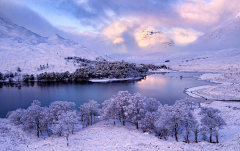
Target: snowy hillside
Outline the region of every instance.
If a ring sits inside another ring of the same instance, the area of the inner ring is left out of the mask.
[[[220,49],[239,48],[240,46],[240,42],[239,44],[240,38],[240,13],[238,13],[234,18],[217,27],[212,30],[208,32],[204,35],[198,38],[192,45],[194,46],[199,45],[200,48],[202,48],[206,50],[216,50]]]
[[[97,57],[108,60],[107,56],[101,55],[81,45],[70,40],[65,39],[58,35],[54,35],[48,38],[46,37],[41,37],[41,36],[13,23],[4,16],[0,14],[0,65],[0,72],[6,73],[7,72],[16,72],[18,67],[22,70],[22,74],[23,73],[33,74],[41,72],[63,72],[67,71],[71,72],[75,71],[77,67],[74,66],[73,63],[67,63],[64,57],[79,57],[91,60],[96,60]],[[50,67],[43,71],[36,70],[41,66],[39,65],[47,65]]]

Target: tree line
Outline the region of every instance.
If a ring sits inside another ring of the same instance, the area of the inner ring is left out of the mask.
[[[201,107],[195,101],[195,99],[187,98],[181,100],[177,100],[174,105],[162,105],[157,99],[144,97],[139,93],[131,94],[127,91],[119,91],[118,93],[102,103],[103,107],[99,108],[100,104],[93,100],[91,100],[87,103],[85,103],[79,107],[80,110],[75,110],[76,104],[72,102],[58,101],[53,102],[47,107],[41,107],[41,102],[35,99],[32,104],[26,109],[18,109],[7,114],[8,119],[15,125],[22,125],[23,130],[28,131],[35,131],[38,137],[45,132],[49,137],[52,135],[65,136],[68,141],[69,135],[83,128],[93,124],[100,120],[111,120],[115,126],[117,120],[120,121],[123,126],[128,122],[134,124],[136,128],[144,132],[151,132],[161,139],[167,140],[170,137],[174,137],[176,141],[179,141],[179,135],[184,136],[184,140],[186,143],[190,143],[189,135],[194,136],[194,142],[198,143],[199,137],[203,140],[207,140],[207,136],[210,143],[214,142],[212,137],[215,137],[215,142],[218,143],[219,133],[220,128],[226,124],[219,114],[221,112],[217,109]],[[202,117],[199,122],[196,118],[194,112],[196,108],[200,108],[200,112],[198,114]]]
[[[153,70],[162,69],[168,69],[168,67],[164,65],[143,64],[137,65],[134,63],[130,63],[122,61],[116,61],[110,62],[105,60],[101,61],[99,60],[95,60],[93,61],[78,57],[68,57],[64,59],[68,62],[72,62],[77,68],[75,72],[71,73],[67,71],[62,73],[56,72],[44,72],[36,75],[30,74],[21,74],[19,73],[23,71],[18,66],[15,73],[10,72],[4,74],[0,72],[0,80],[12,82],[14,81],[12,79],[16,76],[20,76],[19,80],[22,81],[26,82],[31,81],[88,81],[89,79],[114,78],[121,78],[138,77],[142,77],[146,76],[149,69]],[[46,65],[40,65],[40,67],[36,69],[39,71],[43,71],[51,66],[47,63]]]

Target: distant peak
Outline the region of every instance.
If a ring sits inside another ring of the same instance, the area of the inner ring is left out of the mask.
[[[57,34],[55,34],[53,35],[47,39],[51,40],[57,40],[64,39],[64,38]]]
[[[141,37],[138,37],[138,38],[142,37],[140,38],[147,38],[148,37],[149,39],[149,35],[151,38],[151,36],[156,35],[165,35],[163,32],[155,28],[155,27],[150,26],[146,28],[141,30],[138,32],[136,33]]]
[[[154,27],[150,26],[142,30],[145,31],[149,31],[158,32],[162,32],[160,30]]]

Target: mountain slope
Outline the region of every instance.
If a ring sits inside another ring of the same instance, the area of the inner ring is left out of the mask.
[[[191,45],[189,45],[194,47],[197,46],[202,49],[207,50],[216,50],[223,49],[236,48],[240,48],[240,13],[238,13],[234,18],[217,27],[200,37],[194,42]]]
[[[63,72],[67,71],[71,72],[75,71],[77,67],[72,63],[67,62],[64,58],[67,57],[80,57],[91,60],[94,60],[98,57],[104,59],[109,59],[105,56],[90,50],[83,46],[70,40],[65,39],[58,35],[54,35],[48,38],[47,37],[43,37],[23,27],[17,25],[13,23],[7,18],[0,14],[0,65],[0,72],[6,73],[7,72],[16,72],[17,67],[21,67],[22,73],[30,73],[28,74],[43,72]],[[43,71],[39,71],[38,68],[42,65],[46,65],[49,64],[49,68]]]

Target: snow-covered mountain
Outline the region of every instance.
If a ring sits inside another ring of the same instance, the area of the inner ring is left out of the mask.
[[[185,70],[204,71],[219,71],[230,68],[240,68],[239,60],[240,54],[240,13],[239,13],[230,20],[208,32],[202,36],[201,36],[195,41],[187,46],[183,47],[175,47],[175,49],[167,52],[163,52],[153,53],[145,55],[128,57],[125,61],[142,62],[146,62],[159,64],[161,63],[165,63],[165,60],[171,60],[167,64],[175,69]],[[147,33],[146,37],[150,36]]]
[[[0,65],[0,72],[16,72],[18,66],[22,71],[22,73],[27,73],[50,72],[62,72],[67,71],[71,72],[75,71],[77,67],[72,63],[67,62],[64,58],[67,57],[80,57],[91,60],[94,60],[98,57],[104,59],[108,59],[107,56],[98,54],[97,52],[90,50],[83,46],[70,40],[65,39],[57,34],[50,37],[43,37],[25,28],[15,24],[5,17],[0,14]],[[49,68],[44,71],[38,71],[39,65],[45,65],[48,64]]]
[[[135,37],[137,41],[139,46],[142,47],[148,47],[152,48],[155,47],[156,49],[162,47],[160,48],[165,48],[172,47],[174,45],[174,41],[172,40],[161,31],[153,27],[146,27],[148,28],[138,31],[135,35]]]
[[[199,48],[209,51],[208,50],[230,49],[228,48],[240,48],[240,13],[238,13],[235,17],[221,25],[208,32],[207,33],[200,37],[194,42],[189,46],[191,46],[196,47],[194,46],[199,46]]]

